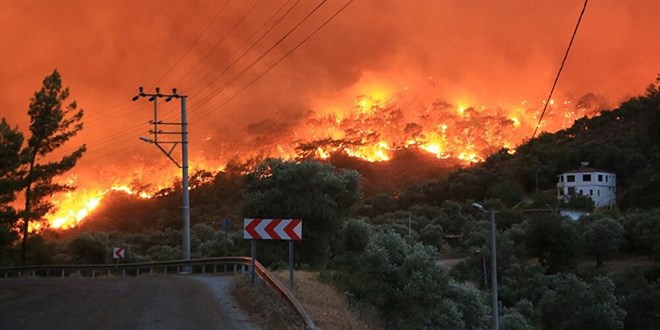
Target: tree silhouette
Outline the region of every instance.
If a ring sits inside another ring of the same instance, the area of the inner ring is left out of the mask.
[[[73,168],[86,150],[86,146],[82,145],[70,154],[64,156],[57,161],[44,161],[45,156],[61,146],[83,128],[82,120],[83,110],[78,108],[75,100],[64,107],[63,103],[69,98],[69,88],[63,88],[60,74],[55,69],[52,74],[45,77],[42,88],[31,98],[28,111],[30,118],[30,128],[31,135],[26,146],[22,149],[21,154],[25,162],[25,174],[22,179],[22,186],[25,190],[25,207],[19,214],[22,237],[21,258],[22,265],[26,263],[26,256],[29,222],[34,221],[40,221],[55,205],[44,199],[54,193],[71,190],[72,186],[53,183],[53,178]]]

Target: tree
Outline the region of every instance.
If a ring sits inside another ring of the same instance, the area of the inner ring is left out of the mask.
[[[616,294],[622,308],[626,310],[627,314],[625,320],[625,329],[656,329],[660,315],[660,281],[650,282],[645,278],[642,269],[637,266],[626,269],[616,275],[615,279],[616,287]]]
[[[596,267],[599,268],[603,266],[603,262],[608,252],[618,250],[624,240],[623,236],[624,232],[623,226],[617,221],[609,217],[605,217],[595,221],[588,225],[588,226],[583,234],[587,248],[591,252],[596,256]]]
[[[40,221],[55,206],[45,199],[54,193],[72,190],[73,187],[53,182],[53,178],[62,174],[74,167],[86,150],[86,146],[82,145],[70,154],[64,156],[58,161],[51,161],[43,163],[45,156],[61,146],[80,131],[83,127],[82,123],[83,109],[78,109],[75,101],[64,105],[69,96],[69,88],[63,88],[60,75],[56,70],[50,75],[45,77],[42,88],[31,98],[28,111],[30,118],[30,128],[31,135],[26,146],[21,150],[21,156],[25,158],[26,165],[25,174],[22,179],[22,186],[25,190],[25,205],[23,210],[19,212],[22,237],[21,259],[22,263],[26,264],[26,257],[29,222],[34,221]]]
[[[20,154],[20,149],[24,139],[22,133],[16,128],[11,128],[3,117],[0,126],[0,247],[2,247],[0,254],[0,265],[7,263],[9,255],[4,247],[13,242],[17,238],[16,234],[12,228],[12,224],[16,221],[16,211],[11,204],[15,199],[18,191],[20,190],[20,168],[22,161]]]
[[[660,207],[653,209],[633,212],[627,215],[623,218],[623,222],[625,229],[625,236],[631,249],[636,252],[640,252],[651,255],[656,260],[660,260]]]
[[[418,243],[411,244],[393,230],[383,230],[372,235],[362,253],[351,263],[345,265],[341,271],[344,277],[341,283],[355,302],[375,307],[381,315],[385,329],[487,329],[489,309],[483,302],[483,297],[478,289],[453,282],[446,269],[437,263],[434,248]]]
[[[22,163],[22,159],[20,156],[20,149],[24,141],[23,134],[16,128],[12,128],[3,117],[0,126],[0,223],[6,224],[14,219],[16,214],[15,209],[9,204],[15,200],[17,191],[20,190],[20,167]]]
[[[303,220],[303,232],[304,250],[303,261],[321,265],[329,259],[330,243],[339,233],[343,223],[351,214],[360,196],[359,187],[359,175],[356,171],[336,170],[330,165],[314,161],[288,162],[276,159],[269,159],[260,164],[257,169],[247,175],[247,183],[243,208],[243,214],[248,217],[263,218],[298,218]]]
[[[72,238],[67,244],[67,249],[72,258],[73,263],[85,264],[101,264],[106,262],[110,255],[109,235],[104,232],[100,232],[96,233],[82,233]]]
[[[567,219],[554,214],[541,214],[529,220],[529,224],[526,231],[526,244],[528,251],[532,256],[537,257],[542,265],[548,267],[548,273],[555,273],[560,271],[571,270],[577,266],[577,260],[582,248],[582,238],[575,223]]]
[[[617,300],[614,294],[614,285],[609,278],[603,276],[595,278],[591,285],[578,278],[575,274],[567,273],[561,273],[549,277],[548,289],[539,302],[537,310],[541,329],[623,329],[623,320],[627,313],[617,304]]]

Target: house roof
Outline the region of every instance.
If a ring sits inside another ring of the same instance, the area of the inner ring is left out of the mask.
[[[615,173],[610,171],[592,168],[579,168],[579,169],[567,171],[563,172],[563,174],[568,173],[586,173],[597,172],[615,174]]]

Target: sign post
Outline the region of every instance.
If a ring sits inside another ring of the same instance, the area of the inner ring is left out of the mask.
[[[118,266],[120,259],[124,259],[125,255],[125,247],[114,247],[113,250],[112,257],[117,261],[115,262],[116,268],[116,272],[118,272]]]
[[[251,277],[253,284],[256,283],[255,267],[256,253],[256,240],[289,240],[289,256],[290,286],[292,289],[294,284],[293,275],[294,254],[293,249],[293,240],[302,240],[302,220],[298,219],[256,219],[246,218],[244,221],[244,239],[248,239],[252,240],[251,263]]]
[[[289,240],[289,276],[290,288],[293,289],[294,285],[294,272],[293,274],[294,267],[294,263],[293,240]]]
[[[223,221],[222,226],[222,230],[223,230],[225,234],[224,241],[224,256],[227,257],[228,253],[228,231],[232,229],[232,224],[230,219],[228,218],[224,218]],[[224,267],[224,271],[226,274],[227,270],[227,265],[225,262]]]

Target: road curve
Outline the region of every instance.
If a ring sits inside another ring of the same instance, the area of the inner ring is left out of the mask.
[[[232,278],[221,276],[191,276],[158,276],[91,278],[65,278],[35,279],[29,278],[0,280],[0,329],[6,330],[19,329],[160,329],[257,329],[231,299],[229,288]]]

